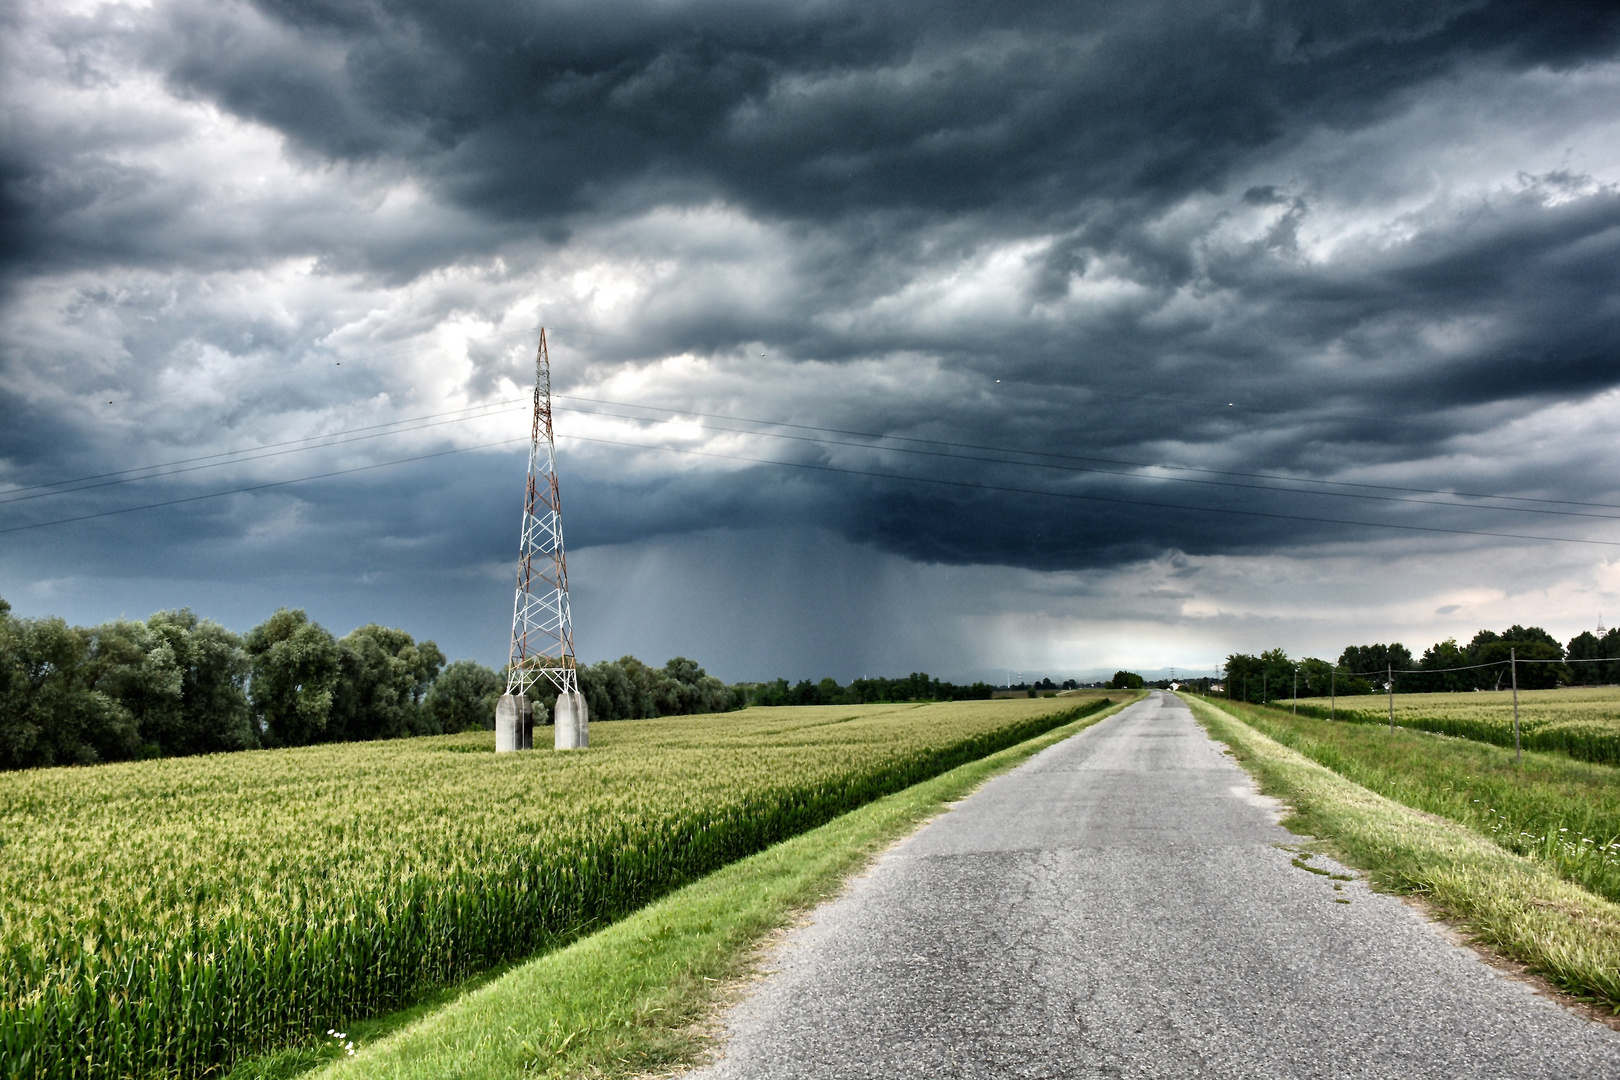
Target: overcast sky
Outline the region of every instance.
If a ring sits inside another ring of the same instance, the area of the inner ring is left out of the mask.
[[[506,657],[537,327],[549,327],[575,628],[581,659],[687,654],[728,680],[927,672],[958,679],[1211,669],[1232,650],[1335,656],[1345,644],[1398,639],[1414,648],[1519,621],[1568,637],[1620,612],[1620,6],[1596,3],[965,3],[426,0],[164,0],[128,4],[14,0],[0,18],[0,586],[19,615],[60,614],[79,624],[185,605],[243,631],[287,604],[342,632],[378,620],[497,666]]]

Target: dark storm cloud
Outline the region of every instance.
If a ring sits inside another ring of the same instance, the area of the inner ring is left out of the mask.
[[[152,36],[150,57],[178,87],[286,132],[311,153],[330,160],[397,156],[420,162],[458,201],[503,215],[556,220],[583,208],[621,208],[620,198],[723,194],[766,212],[822,218],[880,208],[941,214],[1001,209],[1020,217],[1072,214],[1088,200],[1158,201],[1222,182],[1233,161],[1314,121],[1350,129],[1382,114],[1402,90],[1477,59],[1511,71],[1534,65],[1564,67],[1611,54],[1620,22],[1604,5],[1060,4],[405,4],[262,3],[251,17],[232,4],[174,6]]]
[[[1449,203],[1413,161],[1449,136],[1445,118],[1402,128],[1435,99],[1468,110],[1478,138],[1535,133],[1540,117],[1513,111],[1525,77],[1571,87],[1553,111],[1597,124],[1614,102],[1577,81],[1620,51],[1620,15],[1603,4],[1463,4],[223,3],[186,0],[150,10],[43,19],[74,86],[137,70],[182,99],[255,122],[281,138],[309,191],[289,182],[238,220],[198,212],[213,184],[206,172],[169,174],[124,152],[166,139],[160,117],[66,137],[23,107],[0,164],[8,284],[117,269],[155,274],[144,286],[75,285],[86,320],[119,312],[118,364],[62,372],[63,389],[137,395],[144,374],[208,350],[310,373],[285,384],[245,385],[207,422],[248,433],[264,418],[315,410],[337,380],[315,362],[341,305],[174,305],[175,274],[248,271],[285,258],[392,288],[517,249],[638,249],[645,237],[608,235],[651,211],[722,206],[771,231],[791,284],[768,306],[678,288],[701,258],[677,253],[684,270],[590,345],[581,383],[687,352],[746,375],[756,342],[793,364],[932,361],[962,392],[924,395],[920,384],[818,396],[766,377],[719,405],[701,385],[666,404],[862,431],[1141,462],[1341,478],[1381,467],[1380,481],[1581,499],[1603,496],[1613,479],[1532,450],[1510,425],[1551,401],[1579,401],[1620,384],[1620,341],[1613,304],[1620,262],[1620,198],[1610,177],[1529,160],[1505,189],[1492,174]],[[782,444],[775,456],[858,474],[759,467],[632,480],[593,456],[569,496],[571,541],[598,544],[732,525],[816,524],[919,560],[1058,568],[1117,565],[1168,550],[1246,554],[1380,534],[1344,520],[1539,534],[1583,526],[1582,520],[1034,469],[1002,463]],[[397,483],[318,507],[353,514],[353,532],[323,540],[351,571],[375,559],[395,533],[430,536],[394,558],[427,566],[451,556],[432,522],[482,523],[465,494],[485,491],[481,460],[450,459],[464,483]],[[985,317],[961,316],[938,282],[1022,243],[1010,286]],[[505,348],[472,348],[474,389],[513,369]],[[6,363],[45,371],[64,345],[13,343]],[[410,211],[383,220],[384,190],[407,183],[427,193]],[[422,326],[479,303],[460,295],[409,313]],[[1395,237],[1338,239],[1365,212]],[[34,436],[10,434],[10,461],[41,457]],[[390,389],[382,378],[341,384],[356,401]],[[1460,477],[1431,462],[1450,456],[1484,462]],[[103,432],[85,441],[85,465],[117,444]],[[953,482],[910,485],[872,472]],[[299,540],[267,557],[297,562]],[[1247,213],[1249,234],[1220,234]],[[1027,488],[1097,499],[1043,498]]]
[[[444,195],[477,212],[544,222],[559,230],[579,211],[621,212],[635,202],[724,196],[763,212],[826,221],[887,210],[899,216],[978,213],[986,230],[1070,219],[1102,247],[1124,223],[1195,188],[1221,188],[1233,163],[1315,122],[1349,129],[1382,115],[1403,90],[1477,60],[1511,71],[1538,64],[1562,68],[1611,53],[1620,22],[1604,5],[1211,5],[669,4],[187,3],[161,6],[132,35],[113,17],[62,20],[56,34],[116,43],[73,51],[90,74],[108,51],[134,53],[178,90],[283,132],[314,161],[405,161]],[[25,224],[70,214],[98,196],[129,211],[107,222],[108,255],[135,259],[186,192],[148,190],[142,171],[104,162],[88,173],[36,145],[7,182]],[[40,258],[49,232],[27,231]]]

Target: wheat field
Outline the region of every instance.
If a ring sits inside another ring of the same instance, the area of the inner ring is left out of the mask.
[[[680,884],[892,791],[1022,740],[1107,702],[1029,700],[782,708],[593,725],[590,750],[494,755],[491,732],[0,775],[0,1048],[6,1077],[197,1077],[223,1071],[238,1057],[318,1038],[328,1028],[399,1006],[498,963],[546,949],[613,920]]]

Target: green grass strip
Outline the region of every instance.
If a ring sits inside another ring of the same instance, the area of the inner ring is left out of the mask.
[[[1386,724],[1389,704],[1393,704],[1395,725],[1513,748],[1513,695],[1507,691],[1484,691],[1476,693],[1396,693],[1392,703],[1378,694],[1340,698],[1335,706],[1325,698],[1301,699],[1297,704],[1298,714],[1375,725]],[[1520,691],[1521,712],[1520,737],[1524,749],[1559,752],[1584,761],[1620,767],[1620,690],[1609,686]],[[1272,699],[1275,707],[1292,707],[1282,699]]]
[[[1199,720],[1257,779],[1263,792],[1283,799],[1291,808],[1285,824],[1294,831],[1322,839],[1341,861],[1366,871],[1376,886],[1391,892],[1419,895],[1480,943],[1525,964],[1565,992],[1620,1009],[1620,906],[1562,879],[1540,863],[1508,851],[1460,823],[1412,809],[1361,786],[1276,741],[1226,711],[1194,697],[1186,697]]]
[[[693,1025],[719,1003],[728,981],[746,973],[763,936],[789,923],[794,914],[832,895],[872,856],[987,780],[1123,708],[1128,700],[866,805],[827,824],[733,864],[674,893],[594,935],[518,967],[375,1042],[327,1064],[310,1080],[349,1080],[606,1076],[628,1076],[693,1060],[705,1044]]]
[[[1519,762],[1511,749],[1417,731],[1295,717],[1276,707],[1213,702],[1252,727],[1352,781],[1403,804],[1461,822],[1510,851],[1533,858],[1570,881],[1609,900],[1620,903],[1620,768],[1574,760],[1556,752],[1528,752]]]

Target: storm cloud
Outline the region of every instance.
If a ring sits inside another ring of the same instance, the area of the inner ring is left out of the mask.
[[[1620,486],[1613,468],[1620,359],[1620,14],[1605,4],[263,3],[164,1],[149,5],[21,3],[2,25],[0,201],[0,591],[20,609],[95,618],[184,602],[241,625],[285,601],[345,629],[376,617],[498,661],[536,327],[549,326],[582,650],[696,653],[726,676],[860,674],[885,664],[977,676],[1033,652],[1054,672],[1199,661],[1272,643],[1326,650],[1359,636],[1470,634],[1488,621],[1541,621],[1565,636],[1620,596]],[[184,459],[201,468],[77,491],[33,486]],[[1119,627],[1150,656],[1120,655]]]

